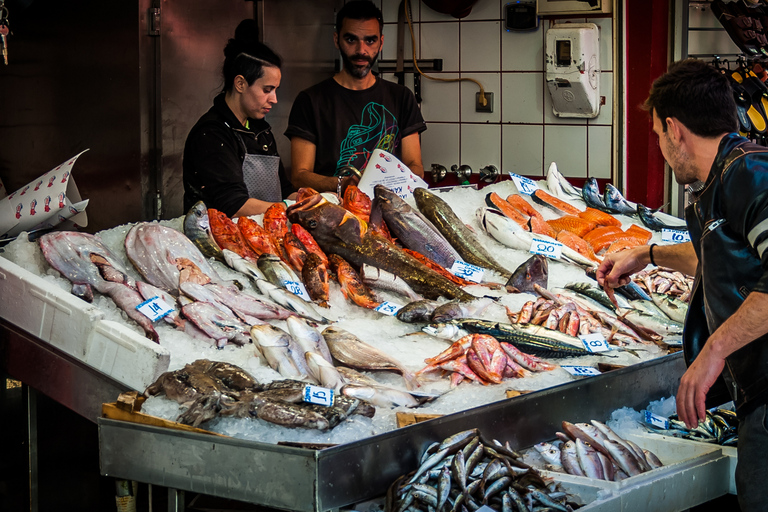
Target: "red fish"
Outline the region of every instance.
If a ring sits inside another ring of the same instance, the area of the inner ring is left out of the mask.
[[[305,247],[296,235],[289,230],[284,238],[283,248],[284,247],[290,265],[299,272],[301,272],[307,256],[307,251]]]
[[[258,257],[247,244],[243,238],[236,224],[222,212],[211,208],[208,212],[211,230],[215,240],[221,249],[229,249],[245,259],[256,264]]]
[[[275,203],[267,209],[264,214],[263,221],[264,228],[269,232],[277,243],[282,244],[284,238],[288,229],[287,227],[288,221],[286,213],[286,207],[284,203],[280,202],[281,203]]]
[[[350,185],[345,189],[342,206],[346,209],[367,223],[369,222],[370,218],[372,201],[368,195],[363,192],[355,185]]]
[[[308,253],[314,253],[328,266],[328,259],[326,255],[322,250],[309,232],[304,229],[300,224],[292,224],[291,231],[302,243]]]
[[[349,263],[340,256],[333,254],[329,256],[330,268],[336,275],[340,285],[343,295],[359,306],[371,309],[378,307],[381,303],[375,299],[371,293],[363,283],[359,276]]]
[[[247,217],[240,217],[237,224],[239,230],[242,236],[251,249],[259,256],[265,254],[280,255],[270,234],[255,221]]]
[[[311,252],[307,254],[301,273],[304,284],[311,299],[323,307],[328,307],[329,293],[329,273],[327,260],[323,261],[317,254]]]

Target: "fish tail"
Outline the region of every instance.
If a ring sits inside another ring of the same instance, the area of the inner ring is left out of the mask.
[[[417,388],[421,386],[420,377],[412,372],[406,371],[402,371],[402,375],[405,381],[407,390],[411,390]]]

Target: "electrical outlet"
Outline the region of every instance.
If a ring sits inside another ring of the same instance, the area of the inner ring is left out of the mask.
[[[476,112],[480,112],[493,113],[493,93],[485,91],[484,95],[486,100],[486,104],[484,105],[481,104],[481,97],[479,92],[476,93],[476,104],[475,108]]]

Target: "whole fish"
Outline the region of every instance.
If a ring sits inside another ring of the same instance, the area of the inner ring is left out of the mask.
[[[146,337],[156,342],[160,339],[150,320],[135,308],[145,300],[135,288],[135,281],[127,275],[127,271],[117,259],[97,237],[83,233],[62,231],[45,234],[38,240],[46,261],[64,277],[73,283],[72,293],[90,302],[93,296],[93,289],[111,298],[115,303],[122,310],[144,330]]]
[[[291,316],[292,312],[284,308],[270,302],[266,302],[258,298],[243,292],[237,292],[231,289],[215,283],[211,283],[205,286],[216,298],[220,302],[236,312],[263,320],[270,319],[284,320]]]
[[[257,264],[259,268],[270,283],[283,289],[287,289],[286,284],[292,282],[300,282],[300,280],[293,270],[277,256],[269,254],[262,254],[258,259]]]
[[[630,282],[626,285],[614,288],[614,291],[622,294],[630,300],[637,300],[652,301],[651,297],[636,283],[630,279]],[[586,275],[596,281],[596,270],[594,267],[586,270]]]
[[[304,229],[300,224],[291,224],[291,232],[297,237],[308,253],[315,253],[325,264],[329,263],[326,255],[322,250],[309,232]]]
[[[200,251],[204,256],[224,262],[223,256],[220,248],[216,242],[212,233],[207,208],[203,202],[199,201],[188,211],[185,217],[183,227],[184,233]]]
[[[677,322],[668,317],[667,315],[660,312],[660,314],[653,314],[640,310],[634,309],[626,312],[619,318],[625,319],[634,324],[661,334],[670,335],[682,334],[683,330],[683,323]]]
[[[599,186],[596,178],[592,177],[592,178],[587,179],[582,188],[582,197],[587,206],[609,213],[619,213],[614,210],[607,207],[603,200],[599,190]]]
[[[141,295],[144,300],[149,300],[155,297],[158,297],[171,307],[177,306],[177,299],[165,291],[142,281],[137,281],[136,284],[137,290]],[[185,325],[184,320],[180,318],[178,310],[174,310],[163,317],[163,320],[168,323],[173,324],[180,329],[184,329]]]
[[[546,179],[550,193],[562,200],[578,199],[582,199],[581,191],[572,185],[568,181],[559,171],[555,162],[552,162],[549,167],[547,172]]]
[[[551,329],[531,324],[509,324],[479,320],[462,320],[457,323],[464,329],[472,333],[479,333],[491,335],[498,340],[507,342],[526,353],[541,357],[558,358],[592,355],[605,355],[598,353],[592,353],[585,349],[580,339]]]
[[[341,287],[342,294],[357,305],[365,308],[374,309],[382,303],[375,298],[363,283],[359,276],[349,263],[340,256],[336,254],[330,254],[329,259],[331,270],[334,272]]]
[[[336,368],[321,355],[315,352],[307,351],[305,355],[308,370],[310,375],[323,387],[331,389],[337,392],[346,384],[345,380],[340,374]],[[352,395],[346,395],[355,398],[359,398]]]
[[[355,185],[348,185],[343,196],[342,206],[350,212],[358,217],[368,224],[370,216],[372,200],[368,195],[363,192]]]
[[[607,183],[605,188],[603,197],[605,206],[613,211],[629,216],[637,214],[637,206],[633,207],[623,196],[619,190],[611,184]]]
[[[587,476],[579,464],[578,455],[576,449],[576,442],[569,440],[563,444],[560,451],[561,455],[561,464],[567,473],[579,476]]]
[[[277,327],[268,324],[251,326],[250,334],[253,341],[261,350],[270,366],[281,374],[284,378],[303,380],[310,376],[303,350],[288,333]]]
[[[294,339],[305,352],[314,352],[319,354],[331,364],[333,361],[329,349],[321,333],[315,328],[311,326],[304,320],[295,316],[290,316],[286,322],[288,330],[291,335]]]
[[[396,194],[382,185],[375,185],[374,191],[384,219],[390,231],[404,246],[421,254],[447,269],[451,268],[455,261],[461,260],[461,256],[449,242],[421,212],[415,210]]]
[[[418,385],[414,375],[395,359],[366,343],[347,331],[336,327],[327,327],[322,333],[327,343],[333,358],[345,365],[353,368],[365,370],[374,370],[393,371],[401,373],[406,383],[409,390]]]
[[[575,442],[576,446],[577,459],[581,468],[587,477],[601,480],[605,479],[602,464],[594,448],[577,438]]]
[[[193,282],[185,282],[180,284],[179,288],[182,293],[193,300],[201,302],[205,302],[212,305],[218,309],[224,314],[228,316],[234,317],[238,316],[229,307],[218,301],[217,297],[208,289],[203,285]]]
[[[327,260],[323,261],[316,253],[308,253],[302,269],[302,280],[311,299],[319,305],[323,307],[328,307],[330,284],[329,270]]]
[[[548,464],[552,465],[555,470],[562,469],[561,456],[560,449],[556,446],[547,442],[543,442],[533,446],[534,448]]]
[[[250,327],[233,316],[227,315],[210,303],[198,301],[182,306],[181,310],[184,317],[191,321],[194,325],[213,339],[217,348],[222,348],[228,341],[240,345],[244,345],[249,342],[248,333]]]
[[[669,295],[654,293],[651,293],[653,303],[671,319],[676,322],[680,323],[684,323],[688,308],[688,304]]]
[[[413,408],[417,407],[423,403],[418,400],[410,393],[392,388],[376,385],[354,384],[346,384],[341,391],[344,395],[362,400],[379,407],[404,407]]]
[[[225,248],[222,253],[226,263],[232,269],[242,273],[255,281],[262,280],[267,280],[263,273],[256,264],[246,260],[237,254]]]
[[[566,288],[593,300],[612,311],[616,311],[616,307],[606,293],[600,288],[584,282],[575,282],[566,284]],[[629,309],[632,307],[628,300],[621,296],[615,297],[619,308],[624,309]]]
[[[247,244],[258,257],[264,254],[268,254],[279,255],[279,252],[270,233],[263,228],[254,220],[248,217],[242,217],[238,219],[237,227],[243,238]]]
[[[426,323],[430,322],[431,317],[438,304],[437,302],[430,300],[419,300],[410,303],[401,308],[395,315],[398,320],[408,323]]]
[[[286,207],[284,203],[280,202],[272,204],[265,212],[262,221],[265,230],[270,233],[277,245],[282,245],[283,240],[286,235],[288,221],[286,213]]]
[[[668,229],[676,231],[687,231],[687,226],[684,224],[668,224],[662,221],[655,216],[653,211],[642,204],[638,204],[637,208],[637,212],[641,220],[645,226],[654,231],[660,232],[664,229]]]
[[[276,286],[267,281],[258,280],[256,284],[261,293],[280,305],[307,319],[322,323],[328,323],[329,320],[315,310],[311,303],[292,293]]]
[[[228,249],[238,254],[247,260],[256,262],[257,256],[248,245],[243,238],[236,224],[224,213],[209,207],[208,212],[211,230],[216,241],[220,248],[224,249]]]
[[[437,306],[432,313],[430,320],[433,323],[446,323],[456,319],[473,318],[479,318],[486,309],[496,302],[492,297],[480,297],[467,302],[451,301]]]
[[[522,293],[524,292],[535,293],[533,286],[534,283],[546,288],[548,283],[548,265],[547,258],[539,254],[535,254],[515,270],[505,286],[506,290],[510,293]]]
[[[381,236],[368,230],[365,223],[342,208],[331,204],[319,195],[315,195],[291,206],[288,215],[292,222],[298,223],[308,230],[326,253],[338,254],[351,263],[359,267],[366,263],[390,272],[402,278],[417,292],[429,298],[436,298],[441,295],[451,298],[469,299],[473,297],[447,279],[433,271]]]
[[[409,298],[412,302],[424,299],[418,294],[403,280],[394,274],[367,264],[362,264],[360,275],[362,279],[363,283],[371,287],[385,290],[399,294]]]
[[[307,251],[303,244],[293,232],[289,231],[288,230],[284,238],[283,245],[290,264],[297,272],[301,273],[307,256]]]
[[[502,275],[505,279],[509,279],[512,273],[497,262],[483,247],[476,237],[456,215],[447,203],[436,195],[423,188],[418,188],[413,192],[419,209],[446,238],[466,262],[492,270]]]

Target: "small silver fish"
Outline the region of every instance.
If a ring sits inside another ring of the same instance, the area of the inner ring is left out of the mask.
[[[407,282],[395,275],[382,269],[370,265],[362,264],[360,275],[364,284],[374,288],[378,288],[389,291],[394,292],[407,297],[412,301],[422,300],[424,298],[414,291]]]

